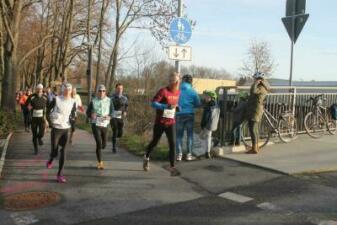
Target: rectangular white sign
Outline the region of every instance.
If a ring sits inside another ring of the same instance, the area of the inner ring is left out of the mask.
[[[192,59],[192,48],[189,46],[169,46],[169,52],[168,50],[169,59],[180,61],[191,61]]]

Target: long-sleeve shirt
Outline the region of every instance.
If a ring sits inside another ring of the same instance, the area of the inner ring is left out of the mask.
[[[172,91],[169,87],[165,87],[165,88],[160,89],[154,97],[152,101],[152,107],[156,109],[156,117],[155,122],[156,124],[160,124],[168,126],[174,125],[175,123],[175,119],[174,115],[176,109],[172,109],[172,105],[178,105],[179,98],[180,94],[179,90]]]

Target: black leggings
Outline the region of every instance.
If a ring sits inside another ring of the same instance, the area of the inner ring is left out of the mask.
[[[30,113],[26,106],[25,105],[21,105],[21,108],[24,120],[24,125],[26,129],[30,127],[31,123]]]
[[[163,133],[165,132],[166,135],[168,140],[169,146],[169,154],[170,166],[173,167],[174,167],[175,157],[175,127],[174,125],[168,126],[167,126],[160,124],[156,124],[154,125],[153,134],[153,138],[149,145],[148,145],[146,153],[146,157],[149,158],[151,153],[156,145],[157,145]]]
[[[34,148],[37,148],[38,146],[37,140],[43,138],[45,130],[45,121],[43,117],[39,118],[34,118],[33,116],[32,120],[31,129],[32,129],[33,139]]]
[[[66,148],[68,143],[69,133],[69,129],[60,129],[52,128],[51,135],[51,148],[50,161],[51,163],[56,156],[57,158],[58,152],[58,146],[61,146],[61,154],[59,160],[59,166],[58,175],[61,175],[62,169],[63,171],[66,155]]]
[[[248,124],[249,130],[252,142],[252,146],[255,146],[253,145],[258,144],[259,135],[259,131],[258,126],[259,128],[259,122],[254,121],[250,120],[249,119]]]
[[[107,127],[99,127],[94,124],[92,124],[92,130],[96,143],[96,154],[98,162],[101,162],[102,160],[101,153],[101,149],[103,149],[106,147],[107,133]]]
[[[111,126],[113,134],[112,136],[112,140],[113,148],[116,148],[116,140],[117,138],[121,138],[123,134],[123,130],[124,124],[123,119],[114,118],[109,122],[111,122]]]

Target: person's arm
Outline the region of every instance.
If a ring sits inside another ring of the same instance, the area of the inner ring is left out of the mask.
[[[151,106],[155,109],[161,109],[159,110],[169,109],[169,105],[167,104],[163,104],[159,102],[163,99],[164,95],[164,92],[162,88],[161,90],[159,90],[157,94],[154,97],[152,101]]]
[[[93,110],[93,104],[91,101],[87,109],[86,114],[88,118],[92,118],[91,117]]]
[[[76,111],[77,111],[76,102],[74,102],[70,115],[70,118],[68,118],[72,121],[76,120],[75,119]]]
[[[115,110],[114,107],[113,100],[114,99],[110,98],[110,114],[109,114],[111,118],[113,118],[114,110]]]
[[[201,107],[202,105],[201,101],[198,94],[196,93],[198,92],[194,92],[194,107],[197,108]]]

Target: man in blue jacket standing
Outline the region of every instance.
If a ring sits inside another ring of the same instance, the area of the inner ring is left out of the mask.
[[[193,144],[194,115],[194,109],[201,106],[201,102],[197,93],[192,86],[193,79],[191,75],[183,75],[182,82],[180,88],[181,93],[179,100],[179,112],[176,113],[176,148],[177,156],[176,160],[181,161],[183,156],[182,153],[182,145],[183,141],[184,131],[187,130],[187,149],[186,160],[188,161],[193,160],[192,152]]]

